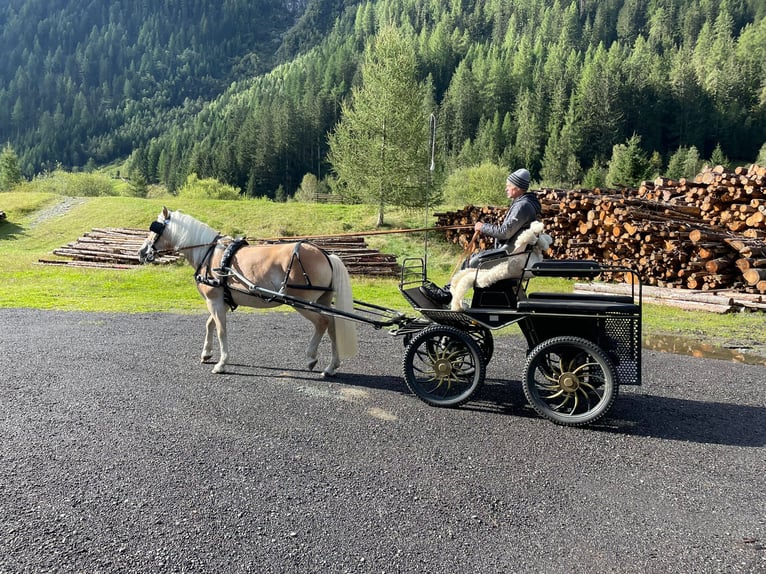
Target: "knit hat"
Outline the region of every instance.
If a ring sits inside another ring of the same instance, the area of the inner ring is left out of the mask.
[[[529,187],[530,181],[530,174],[528,170],[523,168],[521,168],[511,173],[507,178],[507,182],[512,184],[516,186],[525,191],[527,191]]]

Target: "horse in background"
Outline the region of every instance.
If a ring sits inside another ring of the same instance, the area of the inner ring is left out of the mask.
[[[311,243],[303,242],[252,245],[223,236],[207,225],[180,211],[168,211],[164,206],[156,221],[151,224],[150,231],[139,252],[139,260],[144,263],[153,261],[158,252],[179,252],[195,270],[198,290],[204,299],[210,314],[206,324],[206,331],[200,362],[209,363],[212,358],[213,330],[217,333],[221,356],[211,372],[224,373],[229,357],[226,324],[227,307],[233,309],[240,305],[258,308],[271,308],[285,304],[249,289],[247,282],[264,289],[327,307],[331,306],[346,313],[353,312],[353,300],[349,274],[341,259],[336,255],[327,253]],[[355,322],[338,316],[323,314],[313,310],[296,307],[297,311],[315,326],[306,350],[307,366],[311,371],[316,367],[318,347],[325,332],[329,333],[333,357],[323,372],[324,377],[334,375],[342,360],[355,356],[359,350]]]

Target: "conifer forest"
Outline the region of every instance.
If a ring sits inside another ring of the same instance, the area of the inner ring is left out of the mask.
[[[364,57],[381,28],[394,27],[414,57],[414,80],[422,97],[417,116],[423,120],[425,171],[432,152],[439,177],[488,162],[508,169],[527,165],[538,184],[574,186],[605,168],[620,144],[639,153],[651,168],[641,176],[652,177],[677,169],[679,154],[747,163],[763,158],[766,135],[766,4],[761,0],[295,0],[6,0],[0,10],[0,144],[14,148],[23,178],[60,168],[77,171],[129,159],[129,177],[177,189],[190,174],[218,179],[251,196],[293,195],[307,173],[321,181],[333,177],[330,149],[331,136],[364,83]],[[428,140],[430,120],[436,126],[432,148]]]

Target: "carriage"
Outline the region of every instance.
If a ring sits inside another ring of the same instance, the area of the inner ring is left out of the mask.
[[[225,306],[240,304],[265,307],[288,304],[315,323],[315,332],[308,347],[309,368],[314,368],[318,343],[327,329],[332,342],[333,358],[323,374],[333,376],[343,356],[343,333],[350,324],[363,323],[402,338],[404,346],[403,376],[408,388],[424,402],[435,407],[457,407],[472,399],[484,383],[487,366],[494,354],[493,331],[517,324],[528,346],[521,384],[528,402],[540,416],[560,425],[579,426],[595,422],[606,414],[615,401],[620,385],[641,385],[641,280],[629,267],[603,265],[593,261],[567,261],[545,260],[532,262],[529,248],[511,256],[521,260],[519,276],[499,279],[488,285],[476,281],[471,296],[447,307],[433,303],[419,289],[428,281],[424,258],[404,259],[398,288],[417,315],[413,315],[366,302],[351,299],[347,273],[337,257],[319,252],[310,243],[298,242],[268,246],[249,246],[250,254],[232,252],[233,243],[190,217],[163,210],[141,250],[141,259],[151,261],[161,241],[185,255],[196,270],[197,284],[211,311],[202,356],[203,363],[209,360],[213,326],[217,327],[222,357],[213,372],[224,371],[226,357]],[[628,295],[537,292],[529,287],[535,277],[595,278],[607,275],[624,280],[632,286]],[[320,281],[322,266],[328,269]]]

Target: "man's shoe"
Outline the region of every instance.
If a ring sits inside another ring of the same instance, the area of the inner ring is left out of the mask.
[[[441,288],[431,282],[427,282],[420,286],[419,290],[423,295],[436,304],[443,305],[450,303],[452,296],[449,289]]]

